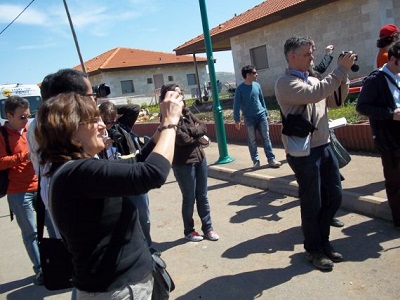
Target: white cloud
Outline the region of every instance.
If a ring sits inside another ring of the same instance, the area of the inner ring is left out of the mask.
[[[21,14],[17,20],[14,23],[29,25],[46,25],[48,21],[46,15],[42,12],[33,8],[29,7],[25,12]],[[14,20],[23,10],[25,7],[20,5],[4,4],[0,4],[0,8],[1,14],[0,23],[7,24]]]

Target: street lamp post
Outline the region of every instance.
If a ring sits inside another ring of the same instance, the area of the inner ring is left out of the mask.
[[[209,30],[208,20],[206,7],[205,0],[199,0],[203,29],[204,34],[204,38],[207,55],[208,64],[211,86],[213,98],[213,110],[215,126],[217,140],[220,157],[216,163],[218,164],[222,164],[229,163],[235,160],[228,155],[226,136],[225,128],[224,125],[222,108],[220,104],[216,78],[214,64],[211,39],[210,35]]]

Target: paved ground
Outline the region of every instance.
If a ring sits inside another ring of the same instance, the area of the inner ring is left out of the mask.
[[[370,218],[345,209],[339,210],[338,217],[347,224],[343,229],[331,228],[332,243],[346,257],[344,262],[336,264],[332,272],[322,272],[317,270],[304,258],[298,201],[295,197],[272,191],[243,185],[230,181],[209,178],[209,195],[214,227],[221,237],[218,242],[204,241],[197,243],[184,241],[180,213],[181,197],[172,173],[167,183],[160,189],[151,191],[152,235],[166,262],[177,287],[170,299],[320,299],[325,296],[331,299],[398,299],[400,294],[400,276],[398,269],[400,258],[400,232],[393,229],[391,222],[380,218]],[[42,287],[32,285],[32,269],[21,240],[17,224],[9,221],[7,205],[4,197],[0,202],[0,229],[2,240],[0,247],[0,299],[70,299],[70,291],[51,292]],[[256,179],[271,176],[267,181],[279,180],[274,175],[284,171],[285,165],[279,170],[265,168],[255,171],[245,170],[250,162],[246,148],[241,146],[231,146],[229,152],[236,162],[210,167],[210,171],[237,180],[238,174]],[[345,191],[357,194],[357,190],[371,189],[373,195],[384,204],[380,161],[375,157],[367,157],[365,164],[354,167],[365,181],[358,184],[349,178],[353,172],[343,169]],[[209,164],[219,159],[218,150],[215,144],[207,149]],[[280,148],[275,152],[279,160],[285,160]],[[365,172],[367,161],[370,169],[376,172]],[[227,172],[211,169],[225,167]],[[196,228],[200,230],[199,221],[196,217]],[[288,171],[284,178],[291,179]],[[237,169],[232,174],[228,169]],[[370,173],[375,173],[374,180]]]

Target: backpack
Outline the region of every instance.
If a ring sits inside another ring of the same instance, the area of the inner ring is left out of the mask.
[[[6,169],[4,170],[0,170],[0,197],[4,197],[7,193],[7,192],[9,181],[8,175],[9,171],[10,170]],[[7,155],[12,155],[12,154],[9,143],[8,137],[8,133],[5,127],[4,126],[0,126],[0,130],[2,135],[3,135],[5,142],[6,149]]]

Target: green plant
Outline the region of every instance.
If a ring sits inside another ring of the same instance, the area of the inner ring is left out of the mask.
[[[364,116],[359,114],[356,110],[355,105],[356,107],[356,102],[351,102],[353,103],[348,102],[350,103],[345,103],[345,105],[341,107],[334,109],[330,109],[328,112],[328,118],[333,120],[338,118],[345,117],[348,123],[357,123],[361,121],[367,120],[367,117]]]

